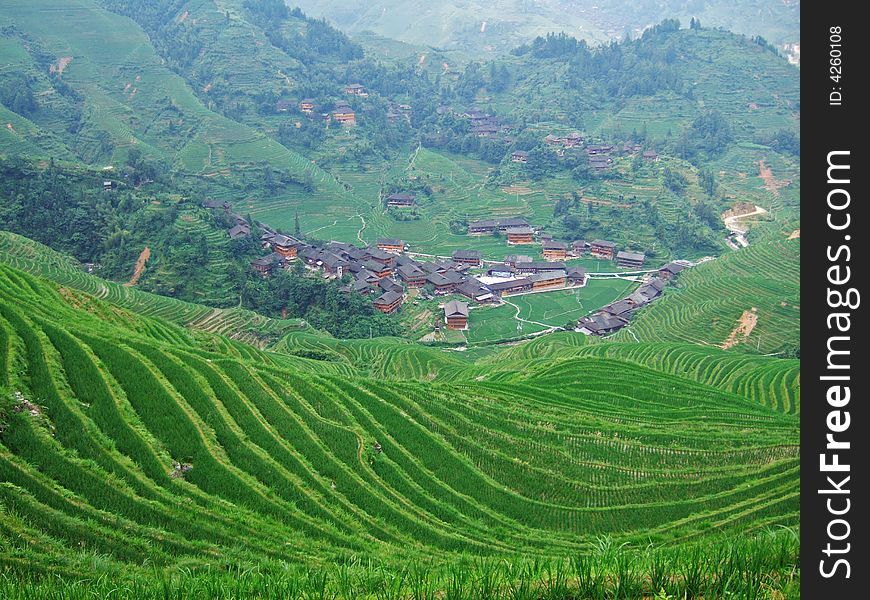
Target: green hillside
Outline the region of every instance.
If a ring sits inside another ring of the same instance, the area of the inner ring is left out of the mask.
[[[427,566],[431,585],[440,585],[438,571],[468,555],[522,562],[520,556],[556,561],[601,547],[661,548],[658,560],[679,561],[674,544],[716,543],[734,533],[798,523],[798,419],[764,406],[738,386],[709,385],[657,361],[596,351],[526,369],[527,358],[511,350],[512,380],[483,380],[469,359],[440,358],[438,350],[401,354],[401,344],[385,342],[336,342],[319,350],[289,338],[269,353],[192,334],[159,318],[140,316],[118,305],[138,306],[107,293],[104,301],[3,265],[0,269],[0,325],[5,426],[0,437],[2,563],[15,572],[52,570],[82,577],[89,555],[100,554],[104,570],[123,566],[135,578],[185,565],[201,576],[206,564],[259,566],[263,574],[282,561],[302,565],[342,562],[356,571],[361,555],[392,569],[411,560]],[[762,553],[760,570],[772,570],[793,551],[782,539],[784,554]],[[56,278],[66,270],[71,283],[85,281],[58,264],[44,267]],[[650,556],[641,553],[625,555],[638,570]],[[637,571],[634,585],[650,589],[647,572]],[[678,591],[688,584],[680,576],[663,585]],[[412,368],[369,368],[374,364],[393,365],[404,359]],[[710,574],[703,584],[719,590],[724,582]],[[530,575],[499,574],[499,584]],[[329,586],[340,586],[340,576],[330,570]],[[425,372],[427,359],[445,374]]]
[[[722,346],[738,351],[767,353],[792,352],[800,346],[800,239],[787,239],[787,233],[777,232],[745,248],[691,269],[681,277],[678,289],[668,291],[663,298],[638,313],[630,326],[613,337],[623,341],[680,341],[707,346]],[[732,336],[742,321],[748,319],[753,323],[749,330],[742,329]]]
[[[294,3],[316,16],[324,16],[341,28],[357,34],[368,30],[407,42],[490,54],[503,51],[539,35],[563,31],[583,38],[592,43],[622,38],[627,32],[634,34],[665,16],[683,19],[700,18],[705,25],[724,28],[748,35],[761,35],[775,43],[800,42],[799,3],[768,0],[744,0],[728,3],[717,1],[686,2],[682,0],[655,1],[644,0],[628,5],[610,0],[561,0],[554,2],[503,0],[499,2],[462,1],[454,0],[435,4],[415,1],[396,5],[382,0],[373,2],[300,0]]]

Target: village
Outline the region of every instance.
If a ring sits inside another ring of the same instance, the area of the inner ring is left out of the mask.
[[[433,330],[467,330],[469,326],[469,309],[478,306],[502,304],[508,297],[585,287],[591,277],[621,277],[640,282],[631,294],[580,318],[576,331],[589,335],[603,336],[617,331],[628,324],[632,314],[660,296],[668,283],[686,267],[686,263],[671,262],[658,269],[644,270],[645,254],[628,250],[618,250],[615,243],[605,240],[562,242],[533,227],[521,216],[470,222],[467,235],[471,238],[499,231],[505,234],[506,247],[539,246],[539,258],[520,253],[507,254],[502,261],[484,261],[479,250],[459,249],[446,256],[419,261],[402,239],[380,238],[372,245],[361,247],[346,242],[332,241],[317,245],[280,232],[263,223],[256,223],[261,233],[260,246],[269,253],[251,262],[251,268],[263,277],[270,277],[299,263],[312,273],[344,282],[342,292],[370,296],[375,309],[386,314],[396,313],[409,298],[443,299],[442,312],[432,323]],[[228,202],[205,201],[204,208],[223,211],[233,224],[226,233],[234,240],[251,234],[251,223],[233,211]],[[614,262],[622,271],[590,274],[582,266],[568,266],[565,261],[587,257]],[[414,194],[402,192],[387,196],[386,203],[404,205],[414,202]]]
[[[256,223],[262,233],[260,245],[270,253],[251,262],[251,268],[265,278],[298,262],[326,278],[346,281],[342,291],[371,297],[375,309],[386,314],[396,313],[407,300],[443,298],[442,313],[432,323],[433,330],[468,330],[470,307],[502,304],[506,297],[585,287],[590,276],[584,267],[566,265],[566,261],[586,257],[612,262],[624,272],[593,274],[598,277],[621,277],[638,282],[639,286],[629,295],[580,318],[575,330],[590,335],[608,335],[627,325],[632,314],[661,295],[668,282],[687,266],[676,261],[656,270],[643,270],[646,257],[642,252],[619,248],[609,240],[560,241],[531,225],[525,218],[517,216],[467,222],[467,237],[494,236],[503,237],[508,248],[539,246],[539,258],[521,253],[508,253],[502,261],[484,261],[479,250],[468,249],[454,250],[450,256],[427,257],[434,260],[418,260],[409,245],[401,239],[383,238],[364,248],[336,240],[317,245],[280,232],[264,223]],[[640,154],[645,161],[658,161],[658,153],[630,140],[619,146],[607,143],[588,143],[579,131],[565,134],[547,133],[540,141],[559,156],[578,151],[586,153],[590,168],[600,171],[609,169],[616,154]],[[473,107],[463,112],[439,106],[439,114],[448,113],[469,123],[471,133],[482,138],[501,138],[511,143],[514,126],[493,115]],[[329,112],[318,112],[318,101],[306,97],[294,105],[301,114],[349,127],[357,125],[357,113],[346,100],[338,100]],[[232,210],[230,203],[206,201],[204,207],[224,210],[233,224],[227,231],[232,240],[251,235],[252,224]],[[384,209],[401,211],[418,207],[414,191],[399,191],[382,195]],[[410,121],[411,105],[389,102],[388,122]],[[364,85],[353,83],[344,86],[345,96],[364,100],[369,95]],[[510,162],[523,164],[529,161],[529,153],[518,149],[510,154]],[[291,112],[294,101],[282,100],[276,104],[276,112]]]

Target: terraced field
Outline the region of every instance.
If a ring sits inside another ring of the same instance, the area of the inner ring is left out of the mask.
[[[747,248],[724,255],[716,260],[701,264],[680,275],[679,289],[667,290],[663,297],[638,313],[629,328],[614,335],[614,340],[647,342],[666,341],[680,341],[709,346],[723,346],[738,326],[742,316],[749,311],[757,316],[757,321],[746,336],[742,330],[734,338],[734,349],[755,351],[763,354],[781,351],[785,346],[799,346],[800,286],[799,280],[800,238],[788,240],[786,233],[774,231]]]
[[[686,542],[721,533],[798,523],[798,418],[710,386],[600,353],[549,363],[505,382],[459,376],[462,360],[420,349],[407,357],[412,370],[371,369],[369,378],[351,364],[388,359],[359,341],[331,351],[353,357],[338,373],[332,362],[250,350],[245,354],[213,351],[172,324],[119,311],[98,299],[68,298],[61,287],[4,265],[0,269],[1,383],[25,410],[11,411],[0,449],[0,518],[5,530],[23,534],[4,550],[5,561],[15,563],[37,550],[47,556],[64,556],[64,546],[80,546],[121,563],[162,565],[243,558],[251,562],[345,560],[354,555],[419,558],[436,551],[446,558],[457,555],[558,557],[589,549],[602,534],[630,544]],[[422,355],[455,376],[423,383],[410,377],[429,378]],[[284,350],[316,347],[312,340],[283,340]]]
[[[303,328],[304,324],[295,319],[285,320],[271,319],[244,309],[218,309],[185,302],[145,292],[96,277],[85,272],[81,265],[41,244],[8,232],[0,232],[0,262],[31,273],[43,276],[74,290],[84,292],[102,300],[145,316],[155,317],[190,329],[217,334],[260,346],[275,340],[289,330]]]

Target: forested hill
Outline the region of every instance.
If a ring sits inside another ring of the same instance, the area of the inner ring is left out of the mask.
[[[676,17],[686,22],[697,17],[709,27],[726,29],[750,36],[762,36],[777,45],[800,42],[800,0],[739,0],[728,2],[720,0],[640,0],[628,3],[611,0],[558,0],[553,2],[508,0],[488,1],[475,0],[465,1],[449,0],[435,3],[413,0],[397,4],[383,0],[297,0],[294,4],[315,15],[326,17],[337,26],[354,34],[368,30],[408,42],[446,48],[457,48],[479,55],[493,55],[548,32],[565,32],[593,43],[623,38],[627,35],[635,35],[664,16]]]

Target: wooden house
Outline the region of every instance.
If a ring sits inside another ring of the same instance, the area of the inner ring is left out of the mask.
[[[541,273],[559,271],[566,271],[566,266],[564,262],[556,261],[536,261],[534,262],[525,262],[516,264],[515,268],[518,273],[524,274]]]
[[[415,194],[411,193],[394,193],[387,196],[386,203],[388,207],[411,207],[415,205]]]
[[[515,163],[527,163],[528,161],[529,153],[525,151],[514,151],[511,156],[511,161]]]
[[[645,255],[641,253],[626,251],[622,251],[618,252],[616,257],[618,266],[628,268],[638,268],[642,267],[645,260]]]
[[[566,274],[567,283],[571,285],[583,285],[587,279],[587,275],[586,270],[581,267],[571,267],[567,269]]]
[[[668,281],[672,279],[687,267],[677,263],[672,262],[667,264],[660,268],[658,272],[658,276],[663,280]]]
[[[447,324],[448,329],[455,330],[466,330],[468,327],[468,303],[455,300],[451,300],[444,305],[445,320]]]
[[[476,279],[472,278],[457,286],[456,291],[466,297],[478,303],[492,302],[494,300],[494,296],[491,290],[486,286]]]
[[[363,267],[375,275],[380,279],[391,275],[393,271],[391,265],[371,259],[363,263]]]
[[[574,240],[571,245],[571,251],[573,255],[580,257],[584,255],[586,251],[586,242],[583,240]]]
[[[543,272],[530,275],[529,278],[531,280],[533,290],[557,289],[564,288],[566,284],[566,271],[550,271],[548,272]]]
[[[400,265],[396,270],[398,276],[405,284],[409,288],[419,288],[426,284],[426,273],[416,265],[411,264]]]
[[[476,250],[455,250],[452,254],[452,258],[455,263],[467,264],[475,267],[479,267],[482,264],[480,251]]]
[[[312,114],[315,107],[315,103],[313,99],[302,99],[299,104],[299,109],[302,113],[307,114]]]
[[[528,278],[519,278],[507,281],[492,283],[488,285],[491,291],[499,297],[512,295],[525,292],[531,291],[533,286],[532,281]]]
[[[298,248],[300,244],[299,240],[292,237],[281,234],[275,234],[269,242],[271,247],[275,252],[288,259],[296,258],[298,253]]]
[[[565,243],[556,241],[548,241],[543,243],[542,252],[543,257],[548,261],[564,261],[567,257],[567,249]]]
[[[368,95],[363,85],[359,84],[350,84],[346,85],[344,89],[345,93],[362,97],[367,97]]]
[[[591,243],[590,252],[593,257],[601,259],[612,260],[615,255],[616,243],[604,240],[596,240]]]
[[[397,291],[386,291],[377,298],[373,302],[375,308],[383,313],[388,314],[395,312],[401,305],[404,299],[403,294]]]
[[[524,226],[507,228],[507,243],[511,245],[533,244],[534,243],[532,227]]]
[[[376,243],[378,249],[393,254],[400,254],[404,252],[405,246],[404,242],[402,240],[394,238],[379,238]]]
[[[344,125],[354,125],[356,122],[355,113],[349,105],[345,104],[337,104],[332,113],[332,118]]]

